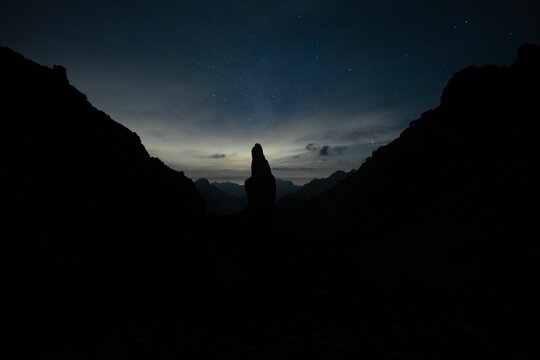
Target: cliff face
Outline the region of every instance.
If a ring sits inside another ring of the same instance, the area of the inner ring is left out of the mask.
[[[240,198],[235,197],[222,190],[215,185],[215,183],[211,184],[206,178],[199,178],[195,183],[196,188],[206,204],[206,215],[223,215],[239,213],[241,211],[246,208],[247,202],[246,197]]]
[[[538,252],[538,244],[526,234],[536,232],[535,223],[538,195],[540,147],[537,139],[540,115],[540,47],[529,45],[521,48],[516,62],[509,66],[470,67],[459,72],[451,78],[443,93],[440,106],[425,113],[415,121],[393,142],[376,150],[353,175],[314,201],[315,223],[328,224],[334,233],[354,233],[358,255],[375,277],[387,286],[401,286],[405,284],[427,283],[438,286],[477,289],[483,286],[493,293],[509,294],[513,291],[527,291],[526,282],[532,280],[533,254]]]
[[[539,97],[539,47],[530,45],[520,49],[518,60],[510,66],[500,67],[495,66],[471,67],[460,71],[451,78],[443,93],[440,106],[423,114],[420,119],[416,120],[394,141],[377,149],[356,172],[331,191],[322,195],[317,204],[318,216],[331,218],[337,223],[348,223],[351,218],[360,218],[376,227],[382,227],[391,217],[406,218],[423,211],[446,198],[475,188],[479,191],[497,190],[497,197],[511,190],[507,187],[500,187],[505,183],[524,181],[533,173],[532,163],[538,159],[539,146],[536,138],[539,110],[537,104]]]
[[[181,224],[202,215],[204,206],[196,191],[192,181],[180,173],[165,166],[159,159],[150,157],[137,135],[92,106],[83,94],[70,85],[64,67],[56,66],[52,69],[34,63],[6,48],[0,48],[0,69],[4,96],[2,110],[7,128],[13,130],[13,154],[18,185],[23,185],[15,205],[23,215],[31,211],[41,223],[43,231],[60,232],[72,230],[83,233],[116,231],[120,228],[130,229],[135,227],[143,231],[154,231],[153,227],[164,227]]]
[[[273,214],[275,209],[276,195],[276,181],[274,176],[272,175],[270,166],[264,155],[263,150],[260,144],[256,144],[252,149],[251,177],[245,181],[245,189],[247,194],[248,204],[247,210],[251,215],[264,217]]]
[[[83,94],[69,84],[64,67],[56,66],[52,69],[37,64],[6,48],[0,48],[1,108],[3,126],[9,153],[7,177],[10,184],[8,208],[13,229],[10,236],[19,249],[13,254],[23,273],[15,274],[17,281],[32,293],[24,299],[31,302],[29,315],[36,324],[56,322],[58,329],[69,328],[71,322],[82,321],[80,308],[100,303],[106,308],[114,301],[115,294],[146,293],[159,296],[155,289],[163,293],[175,288],[169,285],[181,280],[192,255],[197,220],[204,215],[204,204],[190,179],[165,165],[157,158],[150,157],[137,135],[91,105]]]
[[[353,171],[348,172],[340,171],[336,171],[327,178],[315,179],[304,185],[295,193],[290,197],[301,200],[306,200],[317,197],[317,196],[330,189],[337,184],[345,179],[353,173]]]

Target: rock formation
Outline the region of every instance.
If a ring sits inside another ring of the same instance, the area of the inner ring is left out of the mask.
[[[149,155],[137,134],[112,119],[108,115],[92,106],[85,96],[69,83],[65,68],[57,65],[52,68],[41,66],[4,47],[0,47],[0,72],[3,97],[1,110],[8,121],[5,128],[12,134],[16,134],[13,155],[17,185],[25,189],[18,194],[17,206],[23,211],[31,208],[42,228],[52,230],[51,234],[39,233],[35,236],[57,238],[60,231],[65,235],[73,231],[71,235],[100,238],[116,233],[115,237],[126,235],[133,231],[138,237],[142,234],[164,230],[168,226],[177,228],[179,223],[187,223],[204,214],[204,203],[198,194],[192,181],[183,174],[168,167],[159,160]]]
[[[275,178],[272,174],[269,164],[264,155],[261,145],[257,143],[252,149],[251,177],[245,181],[245,187],[248,199],[248,213],[253,216],[270,215],[274,212],[276,197],[276,182]]]
[[[328,190],[351,175],[355,171],[353,170],[347,172],[339,170],[335,172],[328,177],[319,179],[317,178],[302,186],[298,191],[294,193],[293,198],[301,200],[305,200],[316,197]]]
[[[14,271],[10,276],[28,292],[24,295],[29,323],[36,333],[51,335],[42,340],[48,345],[56,338],[65,338],[69,344],[76,325],[94,332],[100,324],[118,312],[119,297],[129,298],[128,293],[148,295],[155,298],[176,290],[171,284],[184,283],[188,272],[184,269],[194,257],[196,223],[204,215],[204,204],[191,180],[181,172],[171,169],[158,159],[149,155],[136,134],[91,105],[86,96],[69,83],[65,68],[41,66],[6,48],[0,46],[0,87],[1,91],[0,110],[10,154],[6,172],[13,185],[8,191],[16,201],[5,207],[14,220],[9,222],[14,231],[6,231],[17,249],[9,254],[23,271]]]
[[[201,178],[195,181],[195,186],[200,195],[206,203],[206,215],[223,215],[239,213],[246,207],[247,201],[244,189],[238,184],[244,194],[241,198],[233,196],[223,191],[217,187],[215,183],[210,183],[206,178]]]

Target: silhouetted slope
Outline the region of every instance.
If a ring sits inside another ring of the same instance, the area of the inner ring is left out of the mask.
[[[247,198],[247,195],[243,185],[235,184],[237,183],[227,182],[213,182],[212,184],[222,191],[234,197],[239,198]]]
[[[526,354],[533,342],[524,320],[537,312],[538,300],[532,285],[540,269],[538,264],[539,244],[535,237],[537,231],[540,148],[538,137],[540,113],[540,46],[520,47],[517,61],[509,66],[470,67],[459,72],[451,78],[443,93],[440,106],[425,113],[415,121],[394,141],[377,149],[354,174],[318,198],[308,214],[317,231],[342,244],[347,251],[354,251],[375,284],[385,287],[416,289],[416,296],[421,293],[418,289],[440,288],[447,298],[436,300],[431,307],[458,301],[460,322],[479,325],[488,334],[490,343],[500,356],[511,356],[517,347]]]
[[[197,190],[205,202],[206,204],[206,215],[221,215],[237,213],[245,209],[247,205],[247,197],[239,198],[232,196],[221,190],[214,184],[210,184],[207,179],[201,178],[194,182]]]
[[[353,171],[345,172],[340,170],[335,172],[328,177],[327,178],[315,179],[304,185],[294,193],[293,198],[301,200],[313,198],[330,189],[334,186],[341,181],[345,179],[353,173]]]
[[[190,242],[195,224],[204,212],[204,204],[191,180],[149,155],[137,135],[92,106],[83,94],[69,84],[64,67],[56,66],[52,69],[37,64],[2,46],[0,50],[1,105],[0,109],[11,146],[9,175],[15,186],[10,189],[15,199],[10,209],[16,245],[23,247],[15,255],[20,267],[29,273],[27,278],[17,280],[28,285],[24,289],[36,292],[24,298],[32,303],[24,313],[35,315],[31,327],[50,323],[47,329],[35,328],[43,339],[61,338],[69,334],[62,333],[78,322],[93,332],[89,321],[102,321],[107,314],[121,312],[111,309],[123,298],[134,292],[149,297],[176,290],[163,284],[179,280],[179,269],[189,263],[185,249],[192,246]]]
[[[295,193],[300,189],[300,186],[299,186],[295,184],[291,181],[281,179],[277,178],[279,179],[276,179],[276,200],[280,200],[284,197],[289,196]]]
[[[442,95],[440,106],[423,114],[421,118],[415,121],[394,141],[377,149],[354,174],[330,191],[322,195],[317,203],[317,214],[340,224],[358,220],[370,224],[369,228],[362,229],[362,233],[371,234],[379,229],[397,226],[420,214],[424,214],[435,206],[456,200],[456,196],[474,196],[493,191],[493,200],[500,200],[502,195],[532,189],[530,181],[535,172],[534,164],[538,158],[537,121],[539,110],[536,104],[539,98],[539,83],[538,46],[531,46],[520,49],[520,57],[516,63],[507,67],[486,66],[468,68],[457,73],[450,80]],[[524,201],[521,197],[511,195],[515,200]],[[486,206],[483,200],[478,206]]]
[[[247,213],[252,216],[264,218],[273,215],[275,209],[276,195],[276,181],[274,176],[272,175],[270,166],[264,155],[263,150],[261,145],[257,143],[252,149],[251,177],[245,181],[245,189],[247,194],[248,202]]]
[[[136,134],[93,107],[83,94],[69,84],[64,67],[56,66],[52,69],[38,65],[5,48],[0,48],[0,61],[4,93],[2,111],[9,115],[10,126],[15,126],[22,143],[14,153],[26,170],[17,176],[28,185],[27,191],[20,194],[19,203],[23,208],[30,205],[48,218],[45,222],[60,222],[77,226],[90,225],[94,228],[113,223],[118,227],[138,219],[152,220],[156,225],[201,216],[204,206],[191,180],[164,165],[159,159],[150,157]]]
[[[277,200],[295,193],[301,187],[290,181],[280,179],[276,179],[276,198]],[[232,196],[239,198],[246,198],[247,196],[246,192],[243,186],[235,183],[227,182],[221,183],[215,182],[211,184]]]

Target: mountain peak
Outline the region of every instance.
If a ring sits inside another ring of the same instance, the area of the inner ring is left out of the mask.
[[[200,178],[193,182],[197,185],[195,186],[210,186],[210,183],[208,179],[204,178]]]
[[[270,166],[264,155],[263,150],[261,145],[257,143],[252,149],[251,177],[245,181],[245,189],[247,193],[248,203],[248,210],[253,215],[268,215],[274,211],[276,198],[276,180],[272,174]]]
[[[45,215],[38,221],[46,221],[50,223],[67,224],[74,228],[94,228],[96,234],[115,228],[151,227],[172,220],[196,218],[204,213],[204,204],[196,192],[193,182],[182,173],[169,168],[161,160],[149,156],[138,135],[93,106],[79,90],[69,84],[66,68],[58,64],[51,68],[40,65],[5,47],[0,47],[0,74],[4,97],[2,112],[11,116],[8,126],[16,127],[12,132],[31,139],[25,146],[19,146],[18,156],[24,164],[16,164],[22,168],[18,172],[28,190],[21,192],[20,203]],[[146,208],[156,210],[148,214]]]

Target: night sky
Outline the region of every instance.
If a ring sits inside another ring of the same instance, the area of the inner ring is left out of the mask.
[[[390,141],[423,112],[438,105],[442,89],[453,73],[469,65],[508,64],[515,59],[517,47],[526,42],[540,43],[540,0],[449,1],[316,1],[202,1],[19,1],[3,1],[0,5],[0,43],[43,65],[61,64],[66,66],[71,83],[87,95],[92,104],[137,133],[150,153],[195,180],[200,177],[241,182],[249,176],[252,145],[261,143],[275,175],[301,184],[314,177],[326,177],[336,170],[356,169],[375,148]]]

